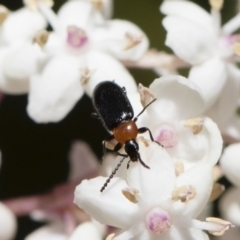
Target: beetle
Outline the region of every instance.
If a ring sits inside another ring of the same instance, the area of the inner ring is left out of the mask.
[[[134,112],[126,93],[125,87],[121,87],[113,81],[103,81],[96,86],[93,93],[93,105],[96,111],[92,116],[101,120],[103,125],[105,129],[113,134],[107,138],[103,142],[103,149],[104,155],[106,152],[106,143],[114,139],[118,142],[115,146],[113,150],[117,155],[123,156],[123,158],[116,167],[100,191],[103,192],[107,185],[110,181],[119,168],[121,164],[125,158],[129,157],[130,159],[127,165],[128,169],[131,161],[134,162],[138,161],[146,168],[151,169],[143,162],[139,153],[139,147],[136,138],[139,133],[144,133],[148,131],[150,136],[151,140],[155,142],[151,132],[148,128],[144,127],[138,128],[136,124],[138,118],[146,109],[149,105],[153,103],[156,99],[152,100],[149,104],[145,106],[141,112],[134,118]],[[125,154],[119,153],[119,151],[124,145]]]

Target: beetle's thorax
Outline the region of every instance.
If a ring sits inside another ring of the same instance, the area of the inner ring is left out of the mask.
[[[132,120],[128,120],[130,121],[125,121],[117,126],[117,127],[113,129],[113,134],[116,140],[121,143],[124,144],[128,141],[136,138],[138,133],[138,129],[135,122]]]
[[[139,148],[138,144],[135,139],[131,139],[133,140],[130,140],[125,143],[125,147],[124,147],[126,152],[131,160],[132,161],[137,161],[139,157],[139,152],[138,154]]]

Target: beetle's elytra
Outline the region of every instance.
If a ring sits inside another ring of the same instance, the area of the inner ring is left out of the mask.
[[[93,115],[101,120],[105,128],[113,134],[103,141],[103,146],[104,154],[106,151],[106,142],[114,139],[118,142],[114,148],[114,152],[118,155],[123,156],[123,159],[119,163],[110,176],[100,191],[102,192],[106,187],[109,182],[116,172],[125,158],[130,157],[127,167],[128,169],[130,161],[139,161],[145,168],[149,168],[142,160],[139,151],[139,147],[136,138],[139,133],[143,133],[148,131],[150,136],[151,140],[154,141],[150,130],[147,127],[137,128],[136,122],[138,118],[145,110],[148,106],[156,100],[151,101],[148,105],[144,107],[142,111],[134,118],[134,112],[130,102],[126,94],[126,91],[124,87],[121,87],[112,81],[105,81],[100,83],[95,87],[93,95],[93,104],[96,111]],[[118,152],[124,145],[125,155]]]

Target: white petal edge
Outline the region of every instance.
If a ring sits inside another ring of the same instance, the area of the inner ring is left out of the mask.
[[[239,187],[240,187],[240,157],[239,159],[240,153],[240,143],[234,143],[236,144],[232,144],[227,147],[226,147],[220,160],[220,162],[221,168],[226,177],[234,184]]]
[[[1,35],[3,42],[13,44],[27,41],[27,40],[31,41],[34,37],[37,32],[44,29],[45,28],[47,24],[45,19],[44,18],[39,12],[35,11],[31,11],[30,9],[26,8],[23,8],[11,13],[4,22],[2,26]]]
[[[212,22],[212,19],[210,14],[202,8],[193,2],[188,1],[184,0],[165,0],[160,7],[160,10],[163,14],[173,16],[177,16],[177,17],[185,19],[207,27],[211,26]]]
[[[214,55],[217,49],[216,48],[217,40],[213,33],[212,29],[207,28],[195,23],[173,16],[169,16],[164,18],[162,23],[167,32],[167,36],[165,42],[166,45],[171,48],[178,57],[191,64],[197,64],[201,63]]]
[[[149,46],[149,41],[146,35],[138,26],[133,23],[129,21],[115,19],[117,20],[112,20],[105,23],[102,27],[100,26],[92,32],[91,37],[94,42],[94,48],[101,51],[108,53],[113,56],[120,60],[136,61],[140,59],[147,50]],[[134,46],[129,48],[130,49],[125,49],[129,43],[128,34],[134,38],[138,39],[140,42]]]
[[[78,100],[80,99],[84,92],[81,86],[80,81],[80,73],[79,68],[81,68],[81,63],[79,59],[72,57],[63,55],[52,59],[47,64],[41,75],[36,75],[32,77],[30,81],[30,85],[29,102],[27,107],[27,111],[29,115],[34,121],[43,123],[50,122],[56,122],[62,120],[72,109]]]
[[[63,223],[57,222],[55,222],[39,228],[28,235],[26,236],[24,240],[41,240],[45,239],[58,240],[67,240],[68,238],[67,234],[64,231],[64,227]]]
[[[99,191],[105,183],[108,178],[100,177],[96,178],[82,181],[81,184],[76,187],[74,201],[76,204],[92,217],[102,224],[104,224],[117,227],[122,229],[129,228],[136,220],[140,211],[138,205],[131,202],[121,193],[123,189],[129,188],[125,181],[118,178],[112,178],[106,189],[102,192]]]
[[[207,109],[211,107],[217,100],[219,98],[227,79],[227,72],[225,63],[219,58],[215,57],[210,59],[202,64],[192,67],[189,73],[189,77],[187,78],[193,82],[200,88],[204,98],[206,102],[206,107]]]
[[[106,54],[95,51],[93,51],[86,55],[86,63],[85,67],[91,71],[93,71],[93,73],[87,83],[83,85],[84,88],[87,94],[91,97],[95,88],[96,85],[101,82],[106,80],[113,81],[118,84],[118,85],[123,86],[126,88],[127,93],[137,92],[137,86],[133,78],[126,68],[118,61],[112,57]]]
[[[15,217],[13,214],[4,204],[0,203],[0,224],[1,228],[0,233],[0,239],[3,240],[9,240],[13,239],[16,233],[17,227],[17,222]]]
[[[141,197],[148,206],[156,206],[162,201],[167,199],[171,193],[174,187],[176,178],[175,173],[175,169],[173,160],[168,154],[164,148],[156,143],[142,138],[138,138],[139,150],[140,155],[142,160],[150,169],[145,168],[139,161],[135,163],[130,161],[130,166],[127,172],[127,181],[130,187],[138,190]]]
[[[198,86],[187,79],[181,76],[172,75],[168,75],[154,80],[154,82],[150,85],[150,89],[154,94],[157,99],[157,101],[153,104],[151,108],[156,108],[158,113],[159,117],[165,120],[182,119],[187,119],[191,117],[195,117],[200,115],[205,109],[205,104],[202,95],[201,91]]]
[[[220,204],[219,205],[221,214],[223,215],[224,219],[228,220],[229,221],[238,226],[240,226],[240,190],[237,188],[233,187],[229,189],[225,193],[220,200]]]

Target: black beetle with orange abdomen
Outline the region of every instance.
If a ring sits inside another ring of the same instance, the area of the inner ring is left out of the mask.
[[[93,97],[93,104],[97,113],[93,114],[93,115],[101,120],[104,126],[108,131],[112,132],[112,135],[106,139],[103,143],[104,153],[106,150],[106,142],[114,139],[118,142],[114,148],[114,152],[119,155],[124,157],[117,166],[102,188],[101,192],[104,190],[110,180],[116,172],[125,158],[129,157],[130,159],[127,166],[129,167],[130,161],[139,161],[145,168],[149,168],[142,160],[139,151],[139,147],[136,138],[139,133],[143,133],[148,131],[150,136],[151,140],[154,141],[150,130],[147,127],[137,128],[136,122],[138,118],[145,110],[148,106],[156,100],[151,101],[148,105],[144,107],[142,111],[134,118],[134,112],[130,102],[126,94],[126,90],[115,83],[111,81],[104,81],[97,85],[94,90]],[[118,152],[124,145],[125,155]]]

